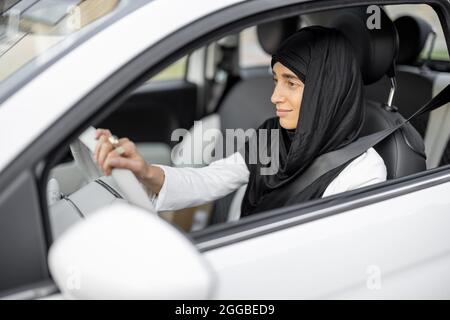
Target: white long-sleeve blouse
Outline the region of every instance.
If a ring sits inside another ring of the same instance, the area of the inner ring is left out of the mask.
[[[199,168],[178,168],[162,165],[158,165],[164,172],[165,176],[163,184],[159,194],[150,193],[150,198],[157,211],[176,210],[201,205],[221,198],[247,184],[249,177],[247,166],[241,154],[237,152],[228,157],[214,162],[205,167]],[[387,176],[386,167],[382,158],[374,149],[370,148],[363,154],[351,162],[329,185],[324,192],[323,197],[385,181]]]

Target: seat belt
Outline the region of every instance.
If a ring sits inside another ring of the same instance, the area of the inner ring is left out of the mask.
[[[442,91],[407,119],[398,125],[366,136],[361,137],[355,141],[340,149],[326,153],[316,158],[305,172],[298,178],[294,184],[291,195],[298,194],[320,177],[330,171],[361,155],[369,149],[382,141],[398,130],[415,117],[438,108],[450,102],[450,85],[447,85]]]

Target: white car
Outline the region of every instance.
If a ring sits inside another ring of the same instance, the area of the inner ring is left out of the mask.
[[[239,219],[234,216],[236,194],[207,205],[169,213],[157,213],[131,171],[115,170],[110,178],[101,177],[89,154],[95,146],[91,126],[111,129],[115,135],[131,137],[149,162],[180,166],[173,154],[175,142],[170,139],[174,129],[185,128],[195,135],[194,120],[201,120],[205,128],[254,128],[274,113],[269,99],[273,84],[270,69],[270,54],[283,38],[300,27],[315,24],[339,28],[352,40],[363,70],[368,114],[366,134],[381,130],[412,114],[450,83],[450,61],[448,54],[450,2],[431,0],[432,7],[419,1],[403,6],[403,0],[381,1],[344,1],[264,0],[154,1],[121,0],[21,1],[0,1],[0,297],[10,299],[66,298],[119,299],[381,299],[450,298],[450,176],[448,138],[450,134],[450,106],[442,107],[420,117],[376,147],[388,166],[387,182]],[[184,139],[180,146],[191,148],[191,139]],[[194,148],[194,154],[202,154],[203,144]],[[396,65],[396,82],[392,80],[392,65]],[[210,161],[202,157],[201,167]]]

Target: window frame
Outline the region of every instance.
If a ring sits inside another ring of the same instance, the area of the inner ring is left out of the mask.
[[[381,201],[450,181],[450,165],[422,172],[398,179],[359,189],[304,203],[267,211],[258,215],[252,216],[231,224],[223,224],[187,234],[196,244],[199,250],[203,252],[222,246],[241,241],[264,234],[322,218]],[[318,3],[303,2],[293,5],[297,9],[291,10],[279,6],[260,18],[257,13],[253,19],[243,18],[242,21],[251,21],[260,23],[302,13],[334,8],[337,6],[342,9],[342,3],[348,3],[345,1],[330,1],[330,4],[322,6]],[[208,42],[208,37],[200,38],[200,45],[194,45],[198,48],[222,37],[225,29],[221,28],[213,33],[212,38]],[[187,49],[194,44],[191,43],[181,50],[174,49],[178,53],[167,61],[177,61],[178,57],[186,55]],[[373,1],[374,4],[400,4],[404,1]],[[442,25],[448,46],[449,30]],[[225,15],[224,11],[205,17],[212,20],[215,15]],[[232,24],[241,25],[241,20],[235,19]],[[441,17],[438,10],[432,6],[438,15],[442,23]],[[229,9],[244,6],[246,4],[239,4]],[[273,15],[273,12],[284,12],[280,15]],[[352,2],[349,8],[354,6],[358,3]],[[184,30],[195,27],[195,23]],[[229,28],[228,33],[232,30],[237,31],[233,28]],[[243,30],[242,24],[238,29]],[[416,1],[416,3],[424,4],[422,2]],[[430,3],[436,4],[437,0]],[[310,9],[305,11],[303,7]],[[170,65],[164,62],[165,66]]]

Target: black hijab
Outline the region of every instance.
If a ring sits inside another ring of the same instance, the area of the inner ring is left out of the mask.
[[[296,130],[287,130],[281,127],[277,117],[266,120],[257,130],[266,129],[269,135],[267,141],[260,141],[259,134],[254,137],[258,142],[258,148],[265,146],[270,156],[271,129],[279,129],[279,138],[275,143],[279,142],[279,168],[277,174],[261,175],[261,168],[271,165],[262,165],[259,159],[255,165],[249,161],[249,142],[246,143],[244,156],[250,173],[249,181],[241,208],[241,217],[270,209],[321,197],[327,187],[345,167],[347,163],[322,176],[298,194],[290,193],[295,182],[316,158],[323,154],[343,147],[357,139],[362,128],[364,116],[361,73],[349,41],[336,29],[314,26],[301,29],[285,40],[272,57],[272,67],[277,61],[292,71],[305,84],[298,121]]]

